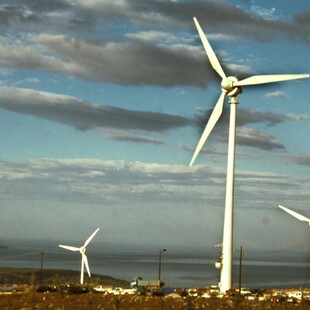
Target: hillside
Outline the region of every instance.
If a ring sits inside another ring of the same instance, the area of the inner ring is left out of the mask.
[[[20,268],[12,268],[0,267],[0,285],[7,284],[5,285],[22,284],[38,284],[42,283],[51,284],[78,283],[80,278],[80,272],[71,270],[51,269],[44,269],[42,273],[42,281],[41,278],[41,273],[40,269]],[[113,286],[120,286],[125,287],[129,285],[128,281],[113,278],[109,276],[93,274],[90,279],[86,274],[84,278],[85,283],[99,284]]]

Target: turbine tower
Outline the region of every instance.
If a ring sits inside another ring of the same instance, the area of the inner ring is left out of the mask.
[[[64,245],[59,245],[59,247],[75,252],[78,251],[81,253],[82,257],[81,264],[81,268],[80,283],[83,284],[84,284],[84,264],[88,273],[89,277],[91,277],[88,261],[86,254],[86,248],[87,246],[98,232],[100,228],[97,228],[91,236],[85,241],[84,245],[80,247],[76,247]]]
[[[287,208],[280,205],[279,204],[279,208],[280,208],[288,213],[299,220],[302,221],[308,222],[308,223],[310,227],[310,218],[308,218],[298,213]]]
[[[305,78],[309,78],[310,74],[264,75],[259,75],[250,77],[239,81],[236,77],[232,76],[227,77],[220,63],[207,39],[202,30],[195,16],[194,21],[206,53],[213,68],[222,79],[221,86],[222,91],[203,133],[199,141],[190,163],[191,167],[212,130],[222,114],[224,103],[226,96],[230,97],[229,103],[230,107],[229,136],[228,141],[228,149],[227,172],[225,205],[224,220],[223,237],[222,264],[220,282],[220,288],[223,293],[232,287],[232,266],[233,244],[233,223],[234,201],[234,181],[235,159],[236,124],[236,116],[238,100],[237,97],[241,92],[243,86],[262,84],[290,80]]]

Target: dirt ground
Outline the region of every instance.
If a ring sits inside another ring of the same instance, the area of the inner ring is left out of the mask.
[[[188,310],[195,309],[208,309],[212,310],[229,309],[259,309],[263,310],[280,309],[310,309],[310,304],[285,304],[270,302],[261,302],[255,301],[219,299],[215,298],[207,299],[199,297],[198,298],[190,297],[181,298],[163,297],[153,297],[129,295],[119,296],[107,295],[91,293],[75,295],[73,294],[64,294],[59,292],[49,293],[39,293],[38,292],[16,292],[8,294],[0,294],[0,310],[30,310],[34,309],[51,310],[93,310],[97,309],[114,310],[124,309],[129,310],[146,310],[159,309],[157,310],[184,309]]]
[[[1,286],[0,295],[0,310],[101,310],[137,310],[168,310],[172,309],[181,310],[207,309],[210,310],[233,309],[245,310],[256,309],[262,310],[283,309],[310,309],[310,304],[279,303],[268,301],[252,301],[235,297],[227,298],[211,298],[193,297],[189,296],[185,297],[181,297],[175,294],[174,297],[160,296],[121,295],[119,296],[110,294],[94,293],[91,288],[99,284],[113,287],[115,286],[128,287],[128,282],[105,276],[92,277],[93,283],[86,285],[89,289],[90,293],[78,294],[73,294],[60,289],[55,292],[43,293],[36,292],[37,285],[40,274],[38,270],[0,268],[0,282]],[[46,270],[44,273],[44,278],[47,282],[59,287],[65,283],[69,283],[79,278],[79,272],[72,271],[52,270]],[[2,290],[6,287],[15,289],[15,285],[17,290],[13,292]],[[310,295],[310,289],[306,292]]]

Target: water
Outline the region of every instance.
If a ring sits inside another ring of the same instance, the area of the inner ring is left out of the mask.
[[[242,269],[242,286],[252,288],[289,288],[310,287],[310,263],[304,261],[304,256],[297,253],[277,253],[278,255],[260,252],[249,255],[243,258]],[[159,263],[159,250],[154,252],[154,247],[104,244],[96,247],[89,245],[87,254],[89,261],[91,272],[95,274],[106,275],[130,281],[134,276],[141,276],[145,279],[158,279]],[[219,280],[219,272],[214,265],[217,256],[212,249],[209,253],[201,249],[177,248],[169,247],[168,251],[162,253],[161,278],[165,281],[167,286],[174,287],[202,287],[217,284]],[[79,253],[75,253],[58,248],[56,243],[52,243],[42,246],[42,244],[34,242],[13,243],[5,248],[0,248],[0,267],[37,268],[41,267],[41,253],[44,252],[43,259],[43,269],[63,269],[80,270],[81,257]],[[234,286],[238,288],[239,278],[239,259],[236,254],[233,268],[234,278]]]

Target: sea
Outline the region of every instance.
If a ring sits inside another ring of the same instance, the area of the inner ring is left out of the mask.
[[[158,279],[160,272],[160,277],[168,287],[180,287],[184,288],[199,287],[205,287],[218,284],[220,277],[220,270],[215,268],[215,263],[218,257],[218,249],[177,246],[169,246],[165,250],[156,246],[120,244],[106,244],[94,245],[90,244],[87,249],[87,254],[90,267],[92,273],[129,281],[138,276],[148,280]],[[252,251],[243,251],[241,257],[239,251],[235,251],[233,266],[233,287],[238,287],[240,282],[242,287],[262,289],[263,288],[310,288],[310,255],[304,252],[250,250]],[[31,268],[43,269],[43,274],[45,269],[61,269],[80,270],[81,262],[81,256],[79,252],[72,252],[58,247],[57,242],[29,240],[19,241],[11,241],[6,244],[0,244],[0,267]],[[89,276],[85,273],[85,283]],[[74,246],[78,245],[74,243],[67,243]]]

